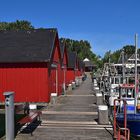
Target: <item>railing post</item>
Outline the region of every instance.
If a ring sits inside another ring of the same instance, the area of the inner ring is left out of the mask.
[[[131,130],[127,129],[128,130],[128,134],[127,139],[129,140],[130,138],[130,131]]]
[[[118,136],[117,140],[120,140],[120,128],[118,131]]]
[[[116,98],[114,101],[114,130],[113,128],[114,132],[114,138],[118,137],[116,135]]]
[[[124,135],[125,139],[128,139],[129,140],[130,136],[130,131],[127,127],[127,112],[126,105],[126,101],[122,99],[115,99],[114,102],[114,138],[118,138],[116,139],[120,140],[121,136],[121,132],[119,131],[124,130]],[[124,128],[119,128],[118,133],[117,135],[117,128],[116,113],[116,101],[120,102],[123,101],[124,107]],[[127,132],[128,130],[128,134],[127,136]]]
[[[124,124],[125,132],[125,136],[126,138],[126,134],[127,122],[127,117],[126,112],[127,114],[126,109],[126,102],[127,101],[123,100],[124,106]]]

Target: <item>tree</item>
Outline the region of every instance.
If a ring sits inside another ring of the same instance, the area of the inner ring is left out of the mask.
[[[129,58],[134,52],[135,54],[135,46],[133,45],[127,45],[123,47],[125,53],[125,55],[126,53]]]
[[[69,51],[75,51],[80,59],[82,60],[86,58],[87,58],[93,62],[93,63],[97,65],[97,67],[101,67],[103,63],[102,62],[101,57],[96,55],[96,54],[92,52],[91,48],[92,48],[90,44],[87,40],[83,40],[77,41],[79,40],[74,40],[67,38],[60,38],[61,41],[65,41],[66,42],[66,46]]]
[[[111,50],[110,50],[106,52],[103,59],[103,63],[108,63],[109,61],[110,56],[111,58]]]
[[[0,22],[0,30],[7,30],[9,24],[6,22]]]
[[[124,53],[127,58],[129,58],[135,51],[135,46],[133,45],[125,45],[127,46],[123,46],[122,49],[119,49],[111,53],[111,51],[107,51],[104,56],[102,60],[103,60],[104,63],[109,62],[109,60],[108,62],[109,56],[112,63],[117,63],[119,59],[120,55],[123,49],[124,51]],[[140,52],[139,49],[138,52]]]
[[[34,28],[29,21],[23,20],[18,20],[14,22],[8,22],[10,23],[6,22],[0,22],[0,30],[27,30],[34,29]]]

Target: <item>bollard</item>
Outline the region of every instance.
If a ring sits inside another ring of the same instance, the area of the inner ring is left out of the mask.
[[[94,90],[99,90],[99,87],[95,86],[97,87],[94,87]]]
[[[109,124],[108,113],[108,107],[105,105],[99,105],[98,108],[98,124],[104,125],[105,124]]]
[[[75,82],[72,82],[72,89],[75,89],[76,87]]]
[[[57,93],[51,93],[51,99],[50,100],[51,104],[55,104],[57,99]]]
[[[96,93],[96,104],[99,105],[103,105],[103,102],[102,93]]]
[[[5,97],[5,113],[6,127],[6,140],[14,140],[15,131],[14,120],[14,92],[4,92],[3,94]]]
[[[68,91],[71,91],[72,89],[72,84],[69,84],[68,87]]]
[[[94,86],[97,86],[97,83],[94,83]]]
[[[79,80],[77,79],[76,78],[75,83],[76,87],[80,86],[79,85]]]
[[[63,83],[62,88],[62,95],[65,95],[66,93],[66,87],[65,83]]]
[[[97,83],[97,80],[95,79],[94,78],[93,83]]]
[[[99,92],[99,87],[95,86],[97,87],[93,87],[93,91],[96,93]]]

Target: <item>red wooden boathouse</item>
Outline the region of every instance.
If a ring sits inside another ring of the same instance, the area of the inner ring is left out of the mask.
[[[61,55],[61,71],[59,75],[60,77],[60,82],[62,86],[63,91],[61,92],[65,92],[66,88],[66,76],[68,61],[67,50],[66,46],[65,41],[60,41],[60,45]]]
[[[82,74],[84,73],[84,65],[83,60],[82,62],[79,58],[78,60],[78,64],[76,76],[78,77],[83,75]]]
[[[67,85],[73,82],[74,80],[75,82],[76,71],[77,61],[76,63],[77,59],[76,61],[77,57],[77,56],[76,52],[68,52],[68,65],[66,75],[66,83]]]
[[[15,102],[49,102],[50,98],[50,94],[53,92],[58,92],[58,69],[60,66],[60,58],[61,58],[59,42],[57,30],[55,29],[37,29],[39,30],[21,31],[0,31],[0,94],[0,101],[5,99],[4,98],[2,94],[2,93],[6,91],[15,91]]]

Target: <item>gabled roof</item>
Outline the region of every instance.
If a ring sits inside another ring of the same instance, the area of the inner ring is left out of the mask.
[[[82,60],[79,60],[78,66],[79,70],[84,69],[85,64],[84,63]]]
[[[85,62],[86,61],[91,61],[87,58],[86,57],[83,61]]]
[[[65,43],[64,41],[63,41],[59,41],[60,46],[61,58],[62,60],[64,56],[65,46],[66,48]]]
[[[67,55],[67,50],[65,41],[63,41],[59,40],[60,47],[61,57],[61,63],[62,67],[64,64],[64,60],[65,54],[66,52],[66,65],[68,65],[68,55],[67,57],[68,53]]]
[[[0,63],[8,63],[29,62],[46,62],[50,61],[55,43],[56,36],[57,38],[58,36],[57,29],[34,29],[36,30],[31,30],[25,31],[21,30],[13,31],[0,31]]]
[[[89,67],[90,66],[94,67],[95,66],[92,61],[84,61],[85,67]]]
[[[75,69],[76,67],[76,59],[77,55],[76,52],[68,52],[68,68],[72,68]]]
[[[133,54],[132,54],[128,60],[129,61],[135,61],[135,55],[136,57],[135,53]],[[138,53],[137,56],[137,61],[140,61],[140,55]]]

